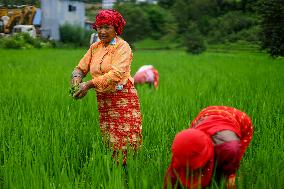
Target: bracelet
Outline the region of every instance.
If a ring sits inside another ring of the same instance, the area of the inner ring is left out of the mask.
[[[83,78],[83,74],[82,71],[81,71],[77,69],[76,69],[72,72],[71,77],[72,78],[79,77]]]
[[[116,84],[116,89],[120,91],[123,90],[123,85],[119,84],[117,86]]]

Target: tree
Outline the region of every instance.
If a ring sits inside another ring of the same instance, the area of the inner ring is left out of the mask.
[[[159,39],[164,36],[173,33],[173,29],[174,31],[176,29],[175,26],[174,18],[170,12],[170,11],[160,7],[161,6],[153,5],[146,4],[141,7],[144,12],[146,13],[149,20],[150,29],[149,37],[153,38],[154,39]]]
[[[138,6],[132,3],[123,3],[122,5],[118,4],[116,5],[115,10],[119,11],[122,15],[126,21],[126,26],[124,27],[124,31],[122,35],[122,36],[131,46],[136,41],[143,39],[146,37],[150,30],[149,20],[146,13]]]
[[[166,8],[171,8],[175,2],[175,0],[159,0],[158,2],[158,6],[159,5],[162,7],[168,9]]]
[[[215,0],[176,0],[176,1],[173,7],[173,13],[175,17],[178,24],[178,33],[181,34],[187,32],[187,23],[192,22],[192,21],[196,23],[199,28],[200,26],[199,30],[202,28],[201,23],[206,23],[203,21],[208,19],[204,18],[210,16],[208,17],[216,16],[217,12],[217,5]]]
[[[201,34],[198,29],[197,25],[193,22],[191,22],[188,24],[187,33],[184,34],[184,42],[188,52],[192,53],[193,54],[199,54],[206,50],[206,48],[204,40]]]
[[[246,12],[250,11],[248,12],[255,12],[256,4],[257,4],[259,0],[241,0],[241,5],[240,7],[242,11]]]
[[[261,16],[261,44],[262,48],[267,50],[272,56],[284,56],[284,5],[283,0],[261,0],[259,4],[259,12]]]

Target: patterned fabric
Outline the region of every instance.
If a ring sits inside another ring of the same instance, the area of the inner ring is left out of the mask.
[[[159,80],[159,74],[157,70],[151,65],[144,65],[135,73],[134,78],[134,83],[137,84],[146,84],[144,83],[154,84],[154,87],[157,88],[158,88]]]
[[[115,30],[119,36],[120,35],[121,35],[124,27],[126,23],[124,19],[120,13],[114,10],[110,10],[111,9],[107,10],[103,10],[99,11],[99,12],[96,17],[96,21],[93,25],[93,29],[97,30],[97,27],[104,24],[109,25],[110,25],[114,26]]]
[[[130,74],[130,67],[132,60],[132,52],[127,42],[116,36],[115,42],[105,47],[104,46],[103,42],[97,42],[93,44],[84,56],[80,61],[77,68],[83,71],[84,75],[85,75],[90,71],[92,77],[92,81],[95,87],[96,91],[101,92],[113,92],[117,90],[115,88],[117,84],[125,85],[129,79],[133,84],[134,81]]]
[[[105,143],[116,151],[121,149],[126,150],[128,145],[132,149],[136,150],[139,148],[142,142],[142,125],[141,127],[142,119],[140,108],[139,101],[136,90],[130,81],[124,86],[123,90],[112,93],[103,93],[97,92],[97,97],[100,123],[100,127],[103,137]],[[124,164],[127,158],[124,157]]]

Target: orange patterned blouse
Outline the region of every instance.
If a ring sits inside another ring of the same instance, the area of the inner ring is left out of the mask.
[[[97,92],[114,92],[117,84],[125,85],[129,79],[133,84],[133,79],[130,74],[131,68],[130,70],[133,54],[132,56],[132,51],[130,47],[127,42],[120,38],[116,36],[110,43],[106,48],[102,42],[97,42],[90,46],[89,50],[87,52],[76,67],[77,68],[83,71],[85,76],[89,71],[92,77],[92,81]]]

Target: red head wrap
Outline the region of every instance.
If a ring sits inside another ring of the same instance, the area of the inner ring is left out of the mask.
[[[124,19],[120,13],[114,10],[108,9],[110,10],[103,10],[99,11],[99,12],[96,17],[96,21],[93,25],[93,29],[97,30],[97,27],[104,24],[110,25],[114,26],[115,30],[118,35],[121,35],[124,27],[126,23]]]
[[[198,178],[199,168],[203,168],[206,167],[206,170],[202,171],[204,175],[201,179],[201,185],[206,186],[211,180],[212,171],[214,163],[214,146],[212,141],[209,136],[208,136],[203,132],[199,130],[195,129],[187,129],[182,131],[175,136],[172,147],[172,165],[175,170],[178,174],[180,179],[184,186],[190,187],[192,185],[194,189],[198,184]],[[191,178],[187,176],[187,171],[191,172],[191,171],[195,172],[194,175],[193,181],[191,184]]]

